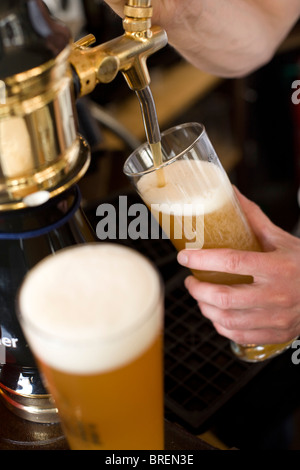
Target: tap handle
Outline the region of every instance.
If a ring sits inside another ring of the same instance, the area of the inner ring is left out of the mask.
[[[94,35],[92,34],[88,34],[88,35],[76,41],[75,46],[80,48],[83,47],[88,47],[96,42],[96,39]]]

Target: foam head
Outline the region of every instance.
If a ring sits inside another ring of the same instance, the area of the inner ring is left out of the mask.
[[[142,353],[154,340],[162,326],[162,288],[160,278],[151,263],[138,253],[130,249],[118,245],[100,244],[81,245],[63,250],[39,263],[26,277],[20,290],[19,299],[20,321],[32,351],[43,362],[56,369],[72,373],[95,373],[114,369],[127,363]]]
[[[197,215],[198,208],[202,208],[202,212],[206,214],[219,209],[232,197],[232,188],[226,174],[221,168],[214,164],[205,161],[197,160],[182,159],[173,162],[163,167],[165,184],[162,188],[157,186],[156,176],[154,171],[145,174],[137,183],[137,188],[142,198],[148,206],[155,205],[155,209],[160,212],[168,213],[168,205],[171,212],[176,215],[176,204],[180,207],[184,202],[186,205],[185,214],[190,215]],[[190,214],[187,213],[188,209],[188,205],[190,205]],[[180,209],[177,215],[182,215]]]

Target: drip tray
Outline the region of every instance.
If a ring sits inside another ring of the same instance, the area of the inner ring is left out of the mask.
[[[181,272],[172,282],[167,283],[166,298],[165,339],[165,399],[167,409],[191,427],[198,430],[223,405],[246,384],[264,367],[267,363],[253,364],[245,363],[236,358],[231,351],[229,340],[219,335],[208,320],[202,316],[196,303],[187,292],[183,284],[183,279],[187,276]]]
[[[164,238],[153,240],[149,239],[125,240],[104,240],[126,245],[140,252],[154,263],[161,273],[165,286],[165,402],[167,417],[178,420],[193,429],[198,430],[231,398],[267,365],[270,361],[254,364],[243,362],[236,358],[231,351],[229,340],[219,335],[208,320],[202,316],[196,301],[191,297],[185,288],[183,282],[189,271],[179,265],[176,258],[177,254],[171,242]],[[92,207],[85,211],[91,223],[95,227],[99,221],[96,217],[96,207]],[[128,206],[140,201],[136,195],[128,193]],[[118,211],[118,197],[103,202],[113,204]]]

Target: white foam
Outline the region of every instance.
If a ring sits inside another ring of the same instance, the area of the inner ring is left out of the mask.
[[[148,173],[141,178],[138,183],[138,190],[146,204],[153,207],[153,212],[161,212],[165,214],[183,215],[196,215],[200,213],[206,214],[218,210],[228,201],[232,194],[232,188],[226,174],[218,167],[214,164],[205,161],[193,160],[178,160],[164,167],[165,186],[161,187],[157,187],[157,180],[155,172]],[[183,201],[186,206],[183,208]]]
[[[40,359],[55,368],[72,373],[94,373],[119,367],[136,357],[150,345],[161,328],[162,314],[161,286],[159,277],[151,264],[144,257],[132,250],[118,245],[98,244],[83,245],[63,250],[41,262],[27,276],[20,291],[19,302],[21,313],[21,322],[32,350]]]

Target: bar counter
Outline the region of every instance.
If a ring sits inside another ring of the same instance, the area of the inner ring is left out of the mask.
[[[13,413],[0,401],[0,450],[69,450],[68,444],[66,440],[59,424],[40,424],[27,421],[17,416]],[[217,450],[205,442],[184,430],[182,426],[165,421],[165,450]]]

